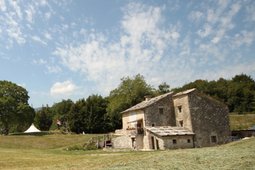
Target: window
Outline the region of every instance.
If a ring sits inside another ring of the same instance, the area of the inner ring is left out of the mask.
[[[187,143],[190,143],[192,141],[189,139],[187,139]]]
[[[180,128],[181,127],[183,127],[183,120],[179,121]]]
[[[175,139],[173,139],[173,144],[177,144],[177,140]]]
[[[182,106],[178,106],[178,112],[181,113],[182,111]]]
[[[159,114],[164,114],[164,108],[163,107],[159,107]]]
[[[211,143],[217,143],[217,137],[215,136],[211,136]]]

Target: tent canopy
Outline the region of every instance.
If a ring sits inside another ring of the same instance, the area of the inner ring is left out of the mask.
[[[33,123],[31,125],[24,133],[38,132],[42,132],[40,130],[35,127]]]

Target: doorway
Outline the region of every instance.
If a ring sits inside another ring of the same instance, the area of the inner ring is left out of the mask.
[[[152,135],[151,139],[152,149],[155,149],[154,137]]]

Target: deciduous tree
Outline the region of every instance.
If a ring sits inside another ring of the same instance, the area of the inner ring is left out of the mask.
[[[34,115],[34,111],[32,107],[29,106],[28,101],[29,98],[28,93],[26,89],[11,82],[7,81],[0,81],[0,122],[2,133],[7,134],[10,132],[21,131],[27,126],[32,123]]]
[[[109,99],[108,97],[109,103],[107,109],[108,115],[110,116],[113,129],[117,129],[122,127],[121,122],[122,124],[121,117],[122,117],[120,113],[121,112],[130,107],[144,100],[145,95],[152,95],[154,94],[154,90],[151,86],[147,84],[144,78],[144,77],[139,74],[134,77],[135,78],[126,77],[122,78],[121,81],[120,85],[115,89],[110,92]]]

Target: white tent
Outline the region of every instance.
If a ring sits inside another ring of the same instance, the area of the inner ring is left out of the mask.
[[[40,130],[35,127],[33,123],[31,125],[24,133],[38,132],[42,132]]]

